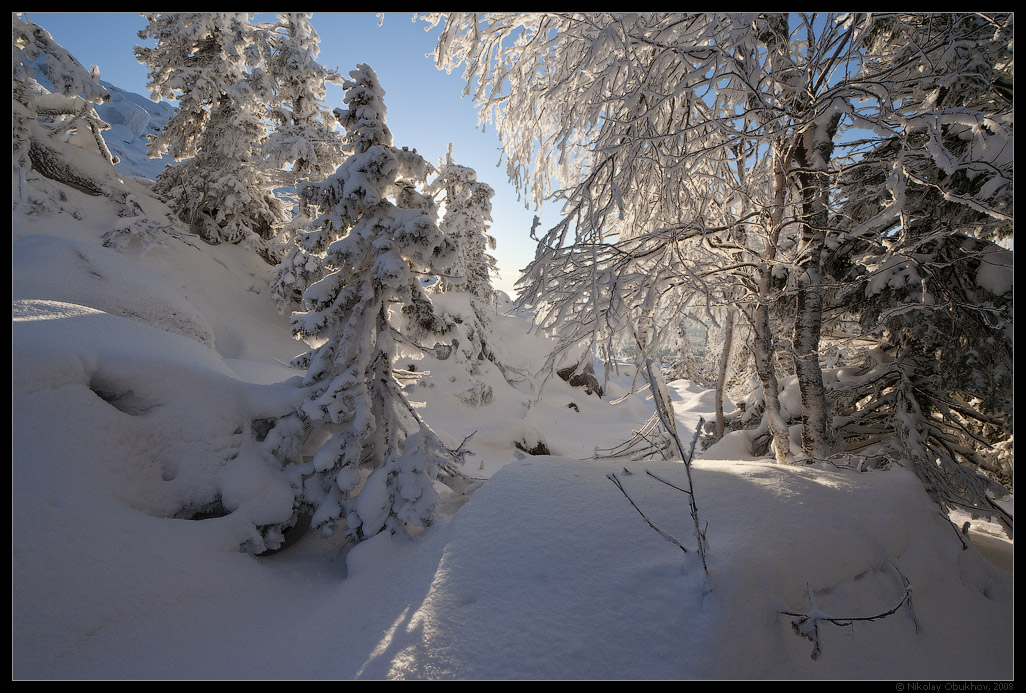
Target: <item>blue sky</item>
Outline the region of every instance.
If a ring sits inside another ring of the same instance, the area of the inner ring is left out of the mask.
[[[533,216],[540,211],[526,209],[507,179],[504,165],[498,167],[500,142],[491,127],[481,133],[472,101],[461,96],[465,84],[460,75],[441,72],[425,54],[431,52],[439,28],[427,33],[424,21],[412,22],[412,13],[386,13],[380,26],[376,13],[315,13],[312,21],[321,39],[320,63],[346,74],[359,63],[367,63],[375,70],[386,93],[385,102],[396,145],[414,148],[433,164],[444,155],[451,141],[456,162],[477,169],[479,178],[494,188],[492,234],[498,243],[495,253],[502,277],[494,285],[510,293],[519,273],[533,259],[535,244],[529,236]],[[137,13],[29,13],[30,18],[48,31],[85,66],[98,65],[102,79],[130,91],[146,95],[147,70],[134,59],[133,48],[142,42],[137,35],[147,22]],[[332,108],[343,106],[341,87],[330,88],[326,104]],[[543,211],[553,218],[556,207],[547,207]]]

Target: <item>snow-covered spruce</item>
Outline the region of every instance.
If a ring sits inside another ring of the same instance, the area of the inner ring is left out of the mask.
[[[442,291],[454,290],[464,291],[489,304],[495,299],[491,279],[496,272],[496,259],[487,252],[495,249],[495,241],[488,232],[491,221],[491,200],[495,193],[490,186],[479,180],[474,169],[454,163],[451,142],[445,161],[440,163],[435,177],[428,188],[429,193],[440,198],[446,209],[439,227],[457,246],[456,262],[439,281],[438,289]]]
[[[392,373],[397,330],[401,321],[399,309],[417,303],[431,305],[420,282],[421,272],[436,272],[452,263],[453,247],[435,225],[433,205],[413,189],[412,181],[423,178],[427,165],[415,152],[395,148],[385,121],[384,93],[371,67],[360,64],[345,83],[347,108],[336,111],[354,152],[324,183],[305,187],[303,193],[319,213],[302,240],[308,249],[324,247],[324,277],[306,289],[302,300],[309,309],[292,314],[294,335],[323,342],[299,359],[306,369],[305,383],[312,393],[302,409],[309,429],[331,433],[305,468],[301,500],[313,508],[313,525],[328,529],[343,522],[346,534],[363,539],[384,530],[402,533],[407,525],[422,526],[431,522],[436,496],[433,485],[441,458],[441,445],[429,427],[413,413]]]
[[[274,128],[261,147],[272,168],[280,173],[279,184],[296,188],[308,180],[322,180],[334,172],[347,155],[336,116],[323,104],[329,84],[342,84],[343,78],[338,73],[319,64],[316,59],[320,50],[320,38],[310,22],[311,13],[285,12],[278,14],[277,22],[266,28],[268,55],[264,62],[264,73],[274,86],[268,104],[269,117]]]
[[[275,23],[269,27],[268,43],[269,53],[264,63],[264,71],[273,86],[268,105],[268,118],[273,124],[271,132],[260,150],[278,179],[279,195],[284,189],[294,202],[293,220],[282,228],[268,243],[267,256],[280,267],[271,288],[281,311],[294,307],[306,286],[313,282],[304,269],[310,259],[297,242],[297,229],[309,225],[307,206],[295,191],[310,180],[322,180],[334,172],[348,154],[336,116],[323,104],[328,84],[341,84],[343,79],[336,71],[324,67],[316,61],[320,48],[320,40],[310,21],[311,13],[279,13]]]
[[[151,13],[139,38],[156,40],[156,47],[136,47],[136,56],[149,70],[152,99],[178,100],[179,110],[151,142],[151,156],[170,153],[178,163],[163,170],[153,190],[164,196],[183,222],[209,243],[245,243],[258,250],[286,222],[285,205],[273,192],[278,181],[271,175],[258,147],[267,136],[266,105],[273,88],[267,75],[260,66],[267,52],[267,31],[251,23],[249,13]]]

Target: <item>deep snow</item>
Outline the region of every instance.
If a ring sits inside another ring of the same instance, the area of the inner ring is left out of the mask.
[[[594,450],[624,441],[654,410],[646,391],[628,395],[630,373],[620,373],[601,400],[554,378],[510,386],[495,369],[485,367],[478,382],[492,389],[484,405],[456,361],[404,353],[423,378],[407,391],[431,426],[454,448],[469,435],[465,472],[481,481],[464,496],[444,489],[436,524],[407,540],[381,535],[353,548],[308,532],[278,554],[258,558],[239,550],[258,524],[282,505],[281,475],[253,444],[253,423],[298,396],[289,359],[301,351],[269,295],[270,268],[246,249],[172,238],[145,253],[136,244],[119,251],[102,247],[100,237],[117,221],[104,201],[68,191],[83,217],[12,214],[12,672],[15,679],[378,679],[1013,679],[1013,580],[971,547],[967,551],[907,469],[865,472],[829,467],[784,467],[746,456],[738,434],[710,449],[694,466],[700,520],[707,524],[709,574],[702,573],[685,496],[645,473],[684,483],[680,463],[593,459]],[[524,316],[494,313],[497,356],[524,373],[539,367],[549,343]],[[681,431],[712,412],[712,393],[680,380],[669,385]],[[844,618],[878,615],[897,606],[887,618],[840,627],[820,620],[818,659],[783,611]],[[607,476],[614,473],[649,520],[689,548],[686,553],[654,532]],[[219,497],[230,514],[184,520]],[[529,446],[544,440],[554,455],[531,457],[513,447],[518,440]]]

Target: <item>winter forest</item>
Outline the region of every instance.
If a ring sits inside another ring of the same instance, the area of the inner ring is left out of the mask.
[[[15,679],[764,679],[1013,680],[1013,13],[432,13],[412,16],[436,45],[428,60],[459,83],[501,145],[501,168],[475,172],[454,149],[431,153],[393,137],[388,118],[389,88],[369,64],[330,66],[319,63],[321,41],[311,13],[145,13],[133,59],[148,70],[148,95],[129,94],[82,64],[29,14],[12,13],[12,670]],[[511,297],[493,287],[500,246],[492,235],[494,179],[503,176],[539,214],[519,241],[535,250]],[[342,87],[342,103],[327,103],[329,85]]]

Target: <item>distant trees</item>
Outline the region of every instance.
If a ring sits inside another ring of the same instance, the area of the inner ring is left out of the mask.
[[[491,199],[495,194],[493,189],[485,183],[477,179],[477,174],[473,169],[454,163],[451,143],[446,159],[440,166],[428,189],[429,194],[440,195],[444,203],[445,211],[440,226],[444,233],[455,242],[457,250],[456,264],[440,279],[441,291],[454,287],[490,304],[495,296],[490,280],[496,269],[496,260],[487,252],[495,249],[495,240],[487,233],[491,222]]]
[[[680,332],[673,324],[685,306],[718,323],[733,302],[753,337],[749,347],[762,388],[759,405],[778,461],[818,460],[863,449],[845,430],[835,437],[834,374],[824,374],[824,351],[834,353],[857,293],[838,285],[836,250],[860,247],[878,257],[893,258],[900,238],[904,264],[927,248],[960,247],[959,236],[981,239],[967,257],[990,256],[986,239],[1010,234],[1012,21],[1010,14],[627,13],[495,13],[427,15],[428,22],[442,25],[435,56],[440,69],[460,68],[485,120],[494,122],[502,139],[510,178],[534,200],[561,200],[564,218],[539,238],[537,256],[520,283],[522,300],[540,306],[543,319],[566,326],[562,348],[611,340],[613,334],[629,334],[638,350],[652,350],[663,335]],[[996,437],[982,442],[963,421],[946,430],[966,449],[1010,439],[1012,429],[987,417]],[[795,422],[781,402],[781,365],[801,389],[801,409]],[[989,309],[971,309],[996,327],[990,338],[1009,346],[1008,337],[997,336],[1012,315]],[[939,449],[905,437],[900,459],[915,453],[932,462]],[[926,245],[909,237],[910,223],[920,214],[934,241]],[[885,407],[887,386],[857,404],[859,410]],[[972,271],[945,251],[935,266]],[[801,423],[802,455],[792,450],[789,427]],[[890,435],[902,440],[906,421],[893,420]],[[874,342],[883,335],[861,326],[857,337]],[[935,301],[938,296],[923,283],[920,300]],[[953,447],[946,457],[977,464]],[[872,196],[851,183],[872,181]],[[986,505],[977,494],[969,504]]]

